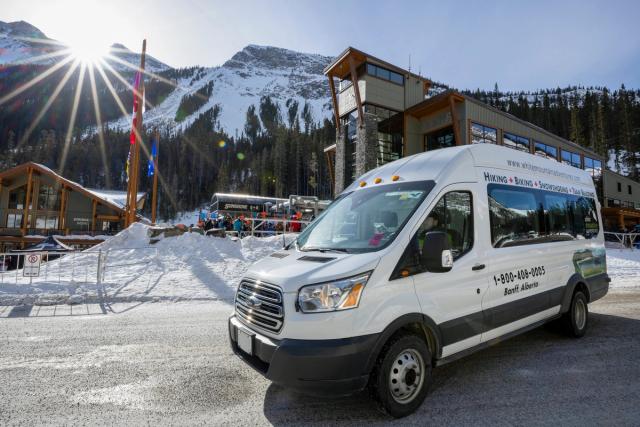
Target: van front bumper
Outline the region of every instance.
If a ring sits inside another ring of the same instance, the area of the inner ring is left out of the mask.
[[[380,334],[340,339],[318,340],[283,339],[277,340],[267,337],[240,322],[236,316],[231,316],[228,321],[230,341],[234,353],[272,382],[309,394],[338,396],[353,394],[365,388],[369,377],[367,370],[368,363]],[[237,344],[238,328],[246,329],[255,334],[253,338],[253,354],[249,355],[239,348]]]

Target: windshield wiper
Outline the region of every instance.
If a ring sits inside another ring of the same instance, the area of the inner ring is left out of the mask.
[[[317,251],[323,253],[328,252],[332,252],[349,253],[349,250],[345,248],[325,248],[315,247],[312,247],[308,248],[300,248],[298,249],[305,252],[310,251]]]

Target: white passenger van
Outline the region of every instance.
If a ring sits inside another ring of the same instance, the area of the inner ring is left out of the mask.
[[[366,173],[344,191],[292,244],[254,264],[238,286],[234,313],[228,321],[233,352],[273,382],[305,392],[343,396],[369,387],[382,408],[397,418],[413,412],[425,399],[433,368],[560,317],[570,336],[581,337],[588,327],[588,304],[606,295],[609,286],[599,205],[591,176],[585,171],[550,160],[495,145],[481,144],[435,150],[398,160]]]

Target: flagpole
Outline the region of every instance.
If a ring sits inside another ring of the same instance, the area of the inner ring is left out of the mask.
[[[152,209],[151,214],[152,220],[152,224],[156,224],[157,195],[158,181],[158,166],[159,144],[159,133],[156,128],[155,133],[156,154],[153,157],[153,176],[152,199]]]
[[[133,154],[130,166],[131,173],[129,179],[128,198],[127,227],[133,223],[136,222],[137,204],[137,196],[139,172],[140,147],[142,143],[142,134],[143,130],[142,121],[143,99],[142,94],[144,91],[144,76],[146,49],[146,39],[143,39],[142,51],[140,59],[140,85],[135,95],[137,103],[135,137],[135,143],[133,149]]]

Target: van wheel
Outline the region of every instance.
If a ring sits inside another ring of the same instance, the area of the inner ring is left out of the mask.
[[[588,325],[588,310],[587,299],[582,291],[576,291],[573,296],[569,311],[563,315],[563,322],[566,333],[570,336],[578,338],[585,335]]]
[[[431,381],[431,355],[425,341],[416,335],[401,335],[386,344],[372,373],[370,385],[371,393],[383,411],[394,417],[399,418],[406,416],[412,413],[421,405],[425,398]]]

